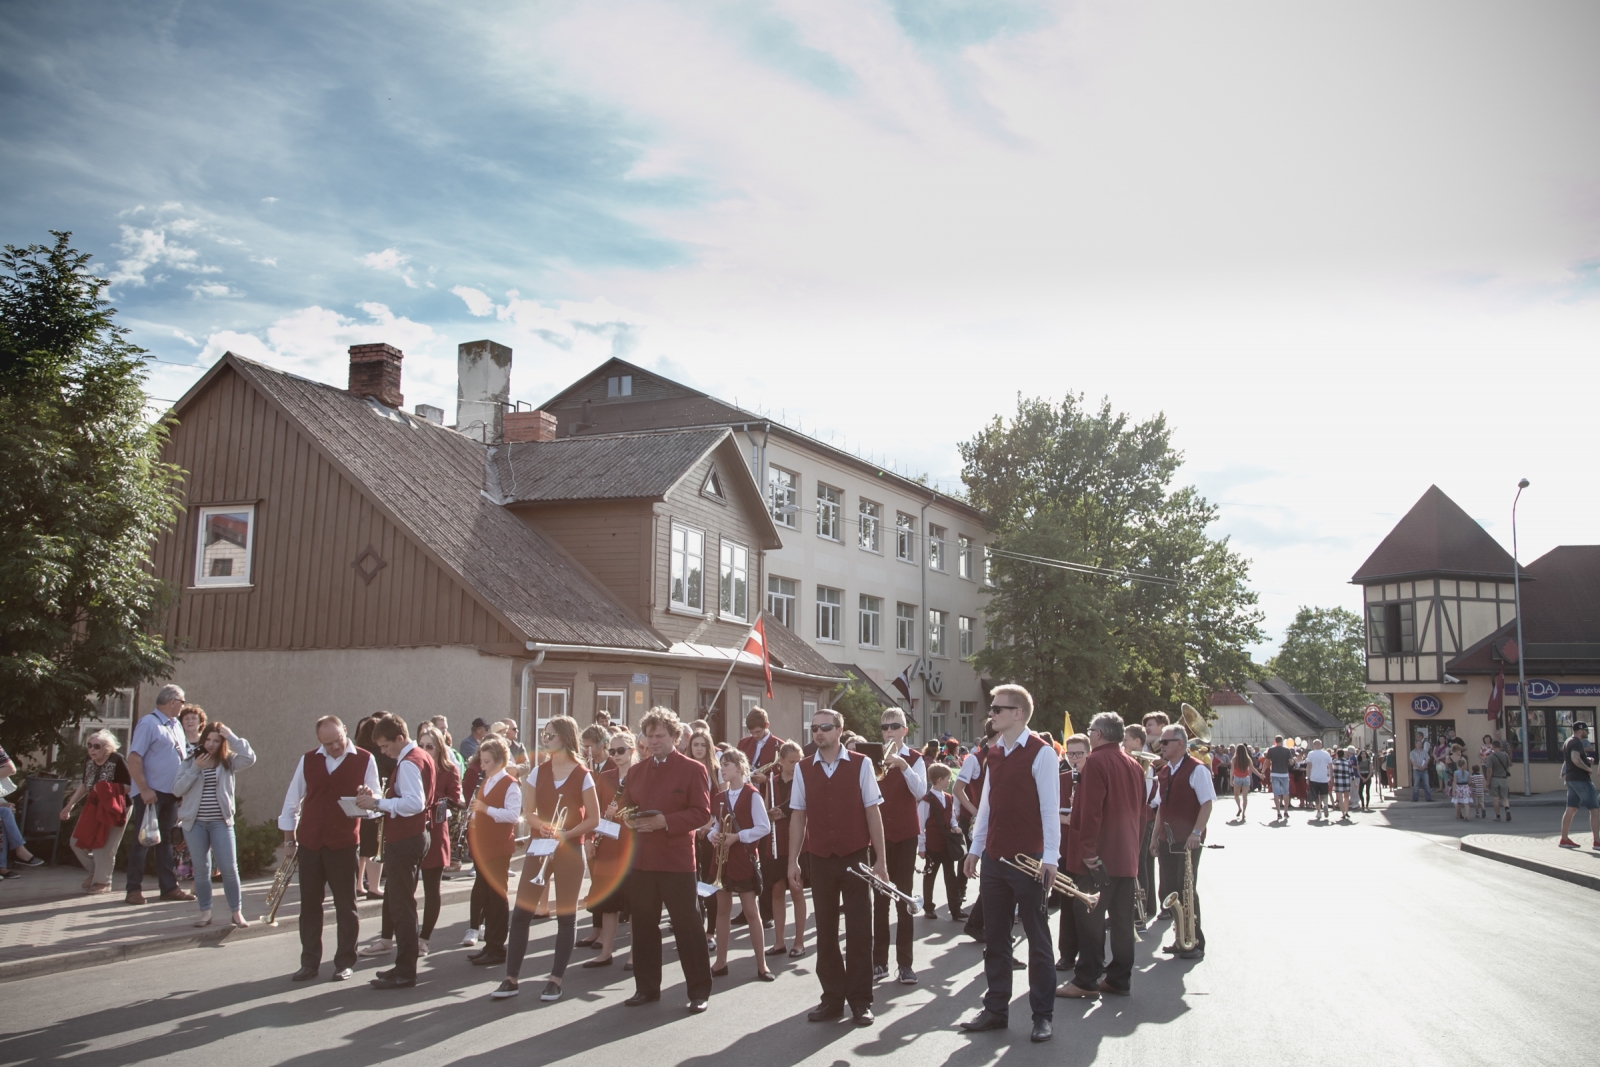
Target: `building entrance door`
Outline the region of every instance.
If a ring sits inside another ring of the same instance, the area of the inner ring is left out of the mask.
[[[1431,719],[1410,719],[1408,734],[1409,748],[1414,749],[1418,735],[1426,736],[1426,747],[1430,760],[1429,764],[1430,772],[1429,780],[1435,788],[1443,788],[1445,784],[1439,779],[1432,754],[1436,746],[1446,737],[1455,736],[1455,720]],[[1409,764],[1409,754],[1407,758]]]

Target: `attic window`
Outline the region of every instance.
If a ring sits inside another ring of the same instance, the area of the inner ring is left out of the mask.
[[[607,398],[631,396],[633,391],[633,375],[621,375],[619,376],[611,376],[607,378]]]
[[[716,472],[714,468],[709,474],[702,488],[702,493],[707,496],[719,500],[725,500],[725,496]]]

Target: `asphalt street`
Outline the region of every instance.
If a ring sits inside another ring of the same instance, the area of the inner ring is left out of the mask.
[[[1195,964],[1156,956],[1165,923],[1144,933],[1131,997],[1087,1004],[1057,1000],[1054,1043],[1030,1045],[1021,975],[1009,1033],[965,1036],[954,1025],[975,1010],[982,992],[980,951],[946,918],[918,921],[918,986],[879,985],[876,1027],[807,1023],[803,1014],[816,1003],[815,956],[779,962],[777,983],[758,983],[743,937],[736,937],[731,977],[718,979],[710,1013],[687,1016],[682,981],[669,948],[668,986],[659,1005],[625,1008],[633,983],[619,966],[601,970],[569,969],[564,1000],[543,1006],[536,997],[550,960],[553,924],[537,925],[520,997],[504,1003],[486,998],[500,977],[467,965],[462,948],[442,947],[424,960],[418,988],[374,991],[363,980],[387,961],[362,962],[356,982],[290,984],[298,949],[294,936],[271,936],[0,985],[0,1064],[326,1065],[679,1064],[828,1065],[874,1061],[911,1064],[1247,1064],[1556,1064],[1588,1045],[1597,950],[1595,891],[1458,851],[1456,835],[1503,828],[1492,820],[1456,824],[1447,809],[1408,809],[1358,816],[1355,826],[1312,825],[1298,812],[1286,827],[1267,824],[1270,807],[1257,795],[1244,825],[1224,825],[1233,803],[1221,805],[1200,881],[1209,955]],[[1559,808],[1520,811],[1517,832],[1553,832]],[[466,907],[446,907],[436,945],[458,942]]]

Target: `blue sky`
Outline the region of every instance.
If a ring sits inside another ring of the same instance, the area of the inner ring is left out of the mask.
[[[487,335],[515,347],[514,395],[537,402],[615,352],[947,484],[959,474],[955,444],[1024,395],[1104,394],[1136,416],[1165,411],[1189,460],[1183,476],[1223,505],[1219,527],[1252,559],[1274,637],[1299,603],[1356,604],[1345,580],[1401,513],[1435,481],[1506,542],[1515,479],[1534,480],[1519,515],[1527,549],[1599,540],[1592,419],[1581,400],[1600,386],[1600,138],[1599,9],[1588,3],[1223,4],[830,0],[687,3],[598,0],[586,4],[9,4],[0,23],[2,239],[23,244],[69,228],[111,278],[123,321],[154,357],[151,395],[175,398],[226,348],[323,380],[343,381],[346,345],[380,339],[404,348],[406,400],[453,409],[455,344]]]

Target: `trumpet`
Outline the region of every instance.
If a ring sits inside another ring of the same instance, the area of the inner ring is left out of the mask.
[[[1155,753],[1144,751],[1139,751],[1131,754],[1134,758],[1147,768],[1153,766],[1161,761],[1161,756]]]
[[[637,805],[615,806],[608,818],[619,823],[627,823],[631,827],[631,820],[639,814],[640,810]]]
[[[757,775],[765,775],[769,776],[779,769],[782,763],[782,758],[780,757],[767,764],[755,768],[751,770],[750,775],[752,778]]]
[[[533,879],[532,884],[542,886],[546,884],[547,874],[555,852],[553,851],[543,857],[538,871]],[[550,824],[563,829],[567,812],[567,804],[563,801],[558,803]]]
[[[726,861],[737,834],[737,825],[731,813],[723,816],[720,824],[721,836],[721,841],[716,850],[717,861],[716,872],[713,884],[719,889],[723,889],[723,874]]]
[[[266,911],[261,920],[266,926],[277,926],[276,917],[279,907],[293,878],[297,866],[298,846],[295,851],[284,858],[277,870],[265,901]]]
[[[1066,873],[1057,871],[1051,889],[1082,901],[1090,909],[1096,908],[1102,895],[1098,892],[1087,893],[1080,889]],[[1012,867],[1036,879],[1042,876],[1043,866],[1039,860],[1025,854],[1018,853],[1013,860],[1001,857],[998,862]]]
[[[906,894],[890,882],[880,879],[863,861],[847,869],[848,873],[852,874],[866,882],[873,891],[880,895],[889,897],[906,905],[912,914],[921,913],[923,906],[923,897],[919,894]]]

